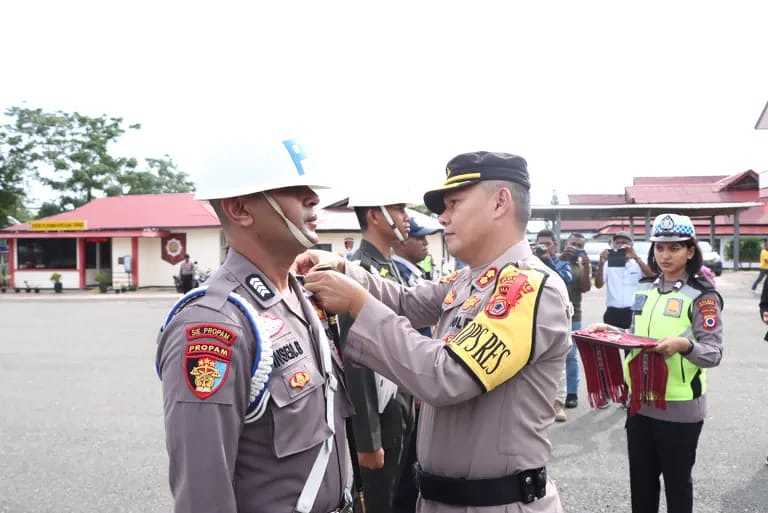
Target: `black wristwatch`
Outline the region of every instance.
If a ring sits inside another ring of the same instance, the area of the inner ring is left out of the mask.
[[[689,339],[688,338],[689,345],[688,349],[685,351],[681,353],[681,355],[686,356],[690,354],[694,348],[694,342]]]

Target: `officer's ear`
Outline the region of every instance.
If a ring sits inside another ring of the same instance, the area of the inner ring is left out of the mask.
[[[495,201],[494,212],[499,217],[503,217],[514,210],[514,200],[511,192],[508,187],[504,186],[505,187],[499,187],[494,194],[493,201]]]
[[[254,222],[254,217],[251,212],[252,206],[249,210],[249,205],[255,201],[254,196],[245,196],[241,197],[228,198],[220,200],[220,207],[228,223],[242,227],[250,227]]]

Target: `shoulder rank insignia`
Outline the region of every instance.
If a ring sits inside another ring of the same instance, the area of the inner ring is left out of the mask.
[[[216,340],[230,346],[234,344],[237,339],[236,335],[230,328],[217,324],[210,323],[206,324],[194,324],[187,327],[186,330],[187,340],[191,341],[203,338]]]
[[[475,286],[480,289],[484,289],[493,282],[498,272],[498,270],[494,267],[488,269],[481,275],[477,278],[475,282]]]
[[[480,296],[476,295],[472,295],[463,303],[461,309],[464,311],[468,311],[472,309],[476,306],[481,302],[481,300]]]
[[[228,376],[231,363],[231,348],[217,343],[205,341],[201,342],[187,342],[183,362],[187,385],[195,396],[203,400],[208,398],[217,392],[225,382]]]
[[[445,306],[449,306],[453,304],[456,298],[456,293],[454,289],[451,289],[447,295],[445,297],[443,303]]]
[[[269,286],[261,275],[255,273],[248,276],[245,281],[249,289],[262,301],[267,301],[275,297],[275,293]]]
[[[450,284],[456,281],[459,275],[459,271],[453,271],[453,272],[441,278],[440,281],[441,284]]]

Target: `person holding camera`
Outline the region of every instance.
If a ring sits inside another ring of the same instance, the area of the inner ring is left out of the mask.
[[[595,274],[595,288],[601,288],[606,285],[606,310],[602,320],[607,324],[621,328],[627,329],[631,326],[634,297],[639,281],[644,277],[652,277],[654,273],[643,258],[639,257],[633,247],[633,236],[628,232],[621,231],[613,235],[610,248],[603,251],[600,256],[597,270]]]
[[[558,259],[557,254],[558,243],[554,234],[551,230],[544,229],[538,232],[535,244],[533,248],[533,252],[542,262],[553,270],[561,277],[569,291],[569,300],[572,300],[570,291],[574,278],[570,261],[571,252],[564,252]],[[567,415],[564,409],[567,400],[566,391],[566,370],[564,369],[559,383],[557,396],[554,403],[555,419],[558,423],[567,421]],[[569,355],[573,349],[573,345],[570,346]]]
[[[582,328],[582,294],[588,292],[591,288],[591,267],[589,258],[584,248],[586,240],[581,233],[572,233],[566,241],[566,246],[560,256],[561,260],[567,261],[570,265],[573,279],[568,285],[569,298],[573,307],[573,314],[570,328],[574,331]],[[566,383],[565,408],[576,408],[578,404],[579,368],[578,348],[573,343],[566,359]]]

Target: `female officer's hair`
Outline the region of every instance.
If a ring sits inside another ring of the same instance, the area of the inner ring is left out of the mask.
[[[689,277],[692,277],[698,274],[703,264],[703,254],[695,238],[694,238],[679,242],[687,248],[694,247],[694,254],[692,258],[687,261],[685,268]],[[650,247],[647,261],[649,266],[656,275],[661,275],[661,270],[656,262],[654,254],[655,242],[653,242]]]
[[[518,227],[524,231],[526,229],[530,216],[530,194],[528,189],[518,183],[502,180],[487,180],[479,183],[490,192],[495,192],[503,187],[509,189],[513,200],[515,204],[515,216],[518,222]]]

